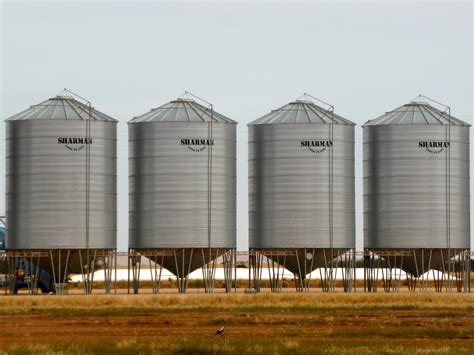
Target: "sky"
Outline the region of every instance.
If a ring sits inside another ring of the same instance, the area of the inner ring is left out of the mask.
[[[334,105],[336,113],[356,123],[356,190],[357,249],[361,251],[363,238],[362,213],[362,124],[423,94],[450,106],[452,114],[472,124],[473,102],[472,39],[473,8],[471,2],[390,2],[386,1],[358,2],[354,1],[336,2],[230,2],[103,2],[85,1],[79,2],[1,1],[1,88],[0,157],[5,155],[5,128],[3,120],[68,88],[86,98],[99,110],[119,120],[118,129],[118,250],[127,250],[128,226],[128,162],[127,121],[175,98],[187,90],[213,103],[215,110],[239,122],[238,128],[237,236],[239,251],[248,247],[247,148],[247,123],[293,100],[306,92]],[[4,157],[0,161],[0,195],[3,199],[5,162]],[[0,215],[4,213],[4,201],[0,205]]]

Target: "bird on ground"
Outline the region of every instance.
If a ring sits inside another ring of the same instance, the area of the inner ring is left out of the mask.
[[[222,334],[224,332],[225,328],[225,326],[223,326],[216,331],[216,335]]]

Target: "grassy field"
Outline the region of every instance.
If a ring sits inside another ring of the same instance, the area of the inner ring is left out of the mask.
[[[189,352],[194,353],[230,353],[234,352],[273,353],[402,353],[408,352],[472,354],[474,350],[474,294],[382,294],[362,294],[265,294],[163,295],[15,296],[0,297],[1,353],[149,353]],[[216,330],[223,325],[227,326],[223,335],[215,335]]]

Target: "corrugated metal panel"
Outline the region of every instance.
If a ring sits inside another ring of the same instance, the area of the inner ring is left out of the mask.
[[[91,107],[80,102],[69,96],[57,96],[55,97],[44,101],[39,104],[30,106],[27,110],[21,112],[7,119],[6,121],[41,120],[87,120],[117,122],[118,121]]]
[[[129,207],[130,220],[129,241],[130,248],[234,248],[236,244],[236,126],[230,121],[211,123],[207,121],[193,122],[179,122],[178,115],[172,114],[169,118],[171,122],[134,120],[129,126]],[[208,139],[213,138],[213,145],[187,143],[186,139]],[[210,165],[212,173],[207,172]],[[214,113],[214,118],[221,115]],[[210,210],[207,202],[211,201]],[[210,175],[212,179],[211,185],[209,179]],[[210,221],[210,236],[208,229]]]
[[[86,152],[85,144],[60,142],[59,138],[86,138],[86,120],[62,116],[57,116],[53,119],[48,119],[45,112],[54,113],[40,110],[29,114],[27,118],[8,120],[6,124],[6,217],[8,222],[7,249],[100,248],[116,248],[116,120],[98,120],[90,121],[92,143],[90,149],[90,227],[89,244],[86,243]],[[67,99],[65,104],[57,107],[66,107],[71,102]]]
[[[447,111],[442,111],[432,106],[425,102],[411,102],[386,113],[376,119],[367,121],[364,126],[387,125],[444,125],[449,124],[459,126],[469,126],[467,123],[457,118],[450,116]]]
[[[364,127],[364,231],[366,248],[449,248],[470,248],[469,164],[469,126],[465,124],[449,126],[439,122],[434,125],[428,122],[422,125],[402,124],[397,119],[390,125],[369,125]],[[449,147],[444,146],[449,141]]]
[[[155,108],[144,114],[134,118],[128,123],[157,122],[206,122],[227,123],[231,123],[235,124],[236,122],[223,115],[216,112],[209,107],[206,107],[190,99],[177,99],[159,107]]]
[[[355,124],[346,119],[333,113],[332,111],[325,109],[308,100],[297,100],[275,110],[252,122],[248,125],[283,124],[327,124],[331,123],[336,124],[342,124],[353,125]]]
[[[354,128],[353,123],[334,115],[336,122],[330,121],[327,111],[314,113],[302,114],[309,111],[307,101],[288,104],[284,110],[277,110],[249,125],[249,220],[250,248],[355,248],[354,159]],[[321,146],[305,146],[305,141],[324,142]],[[332,125],[323,123],[338,123]],[[331,141],[331,147],[326,143]],[[333,165],[330,169],[331,160]]]

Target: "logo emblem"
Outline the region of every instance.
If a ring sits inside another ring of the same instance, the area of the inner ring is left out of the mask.
[[[310,151],[315,154],[324,152],[327,149],[332,147],[333,146],[333,142],[329,140],[302,140],[300,143],[300,147],[302,147],[306,148]]]
[[[450,142],[442,141],[420,141],[418,147],[426,149],[429,152],[433,154],[440,154],[446,147],[446,149],[450,147]]]
[[[187,146],[188,149],[194,152],[201,152],[205,150],[208,146],[213,146],[214,144],[214,140],[212,139],[201,139],[195,138],[191,139],[185,138],[184,139],[180,139],[180,144],[183,146]]]
[[[71,151],[79,151],[83,149],[87,144],[92,144],[92,138],[76,137],[62,137],[58,138],[57,143],[65,146],[65,148]]]

